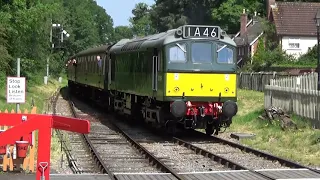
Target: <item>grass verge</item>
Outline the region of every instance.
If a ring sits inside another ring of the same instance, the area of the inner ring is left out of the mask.
[[[299,130],[294,131],[290,130],[283,131],[280,127],[279,122],[276,121],[272,124],[258,118],[259,115],[262,115],[264,106],[264,93],[260,92],[245,90],[238,90],[238,100],[239,110],[238,115],[234,117],[233,122],[230,127],[226,132],[234,132],[251,133],[256,134],[256,137],[251,139],[242,139],[240,142],[257,149],[263,150],[275,155],[301,163],[308,166],[316,166],[320,167],[320,130],[316,130],[312,129],[309,123],[306,119],[300,118],[296,116],[292,116],[293,121],[298,125]]]
[[[22,104],[20,104],[20,110],[23,112],[25,109],[29,111],[29,113],[32,108],[32,104],[37,107],[37,113],[39,114],[43,114],[43,113],[48,111],[48,99],[55,92],[59,86],[64,87],[62,86],[66,86],[67,82],[66,78],[64,76],[61,84],[57,80],[53,79],[49,79],[48,83],[47,85],[43,84],[31,87],[29,87],[27,92],[26,95],[26,103]],[[3,111],[7,109],[10,113],[11,109],[16,110],[16,105],[14,104],[7,104],[6,101],[6,87],[0,87],[0,110]],[[58,142],[58,138],[54,136],[53,138],[52,136],[51,147],[51,161],[54,161],[59,156],[60,152],[57,151],[60,149],[60,145]],[[36,131],[36,142],[36,146],[35,159],[37,159],[37,149],[38,135],[38,131]],[[49,111],[52,111],[51,108]]]

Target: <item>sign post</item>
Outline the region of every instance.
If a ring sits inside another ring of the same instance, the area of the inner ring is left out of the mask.
[[[17,77],[20,77],[20,58],[17,58]],[[20,107],[19,109],[20,105],[18,102],[16,105],[16,111],[18,114]]]

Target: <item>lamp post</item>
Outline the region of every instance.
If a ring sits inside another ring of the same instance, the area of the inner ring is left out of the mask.
[[[320,19],[320,10],[319,8],[316,15],[316,19],[315,17],[316,21],[317,29],[317,60],[318,58],[317,62],[317,66],[318,80],[317,90],[319,91],[320,89],[320,66],[319,68],[320,62],[320,46],[319,35]]]

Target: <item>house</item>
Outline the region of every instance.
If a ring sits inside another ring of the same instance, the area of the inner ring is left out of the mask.
[[[310,48],[314,47],[317,43],[317,30],[316,26],[315,17],[317,12],[320,7],[320,3],[308,2],[277,2],[274,0],[267,0],[267,15],[269,21],[275,24],[277,41],[278,41],[282,48],[287,54],[292,55],[297,58],[303,54],[307,53]]]
[[[244,8],[242,15],[241,13],[240,22],[240,31],[235,35],[234,40],[236,42],[237,48],[237,58],[238,62],[237,63],[239,67],[243,66],[247,60],[251,58],[257,50],[258,40],[263,34],[263,29],[261,19],[262,18],[258,17],[256,11],[252,19],[248,22],[248,18]]]

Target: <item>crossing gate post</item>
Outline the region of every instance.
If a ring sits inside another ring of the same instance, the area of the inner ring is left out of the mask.
[[[30,114],[12,114],[0,113],[0,126],[13,126],[13,127],[1,133],[0,134],[0,146],[10,144],[12,144],[21,139],[22,136],[36,130],[39,130],[38,135],[38,153],[36,175],[36,180],[50,180],[49,173],[50,175],[50,161],[51,139],[51,128],[86,134],[90,133],[90,125],[88,120],[81,120],[74,118],[70,118],[59,116],[48,115]]]

